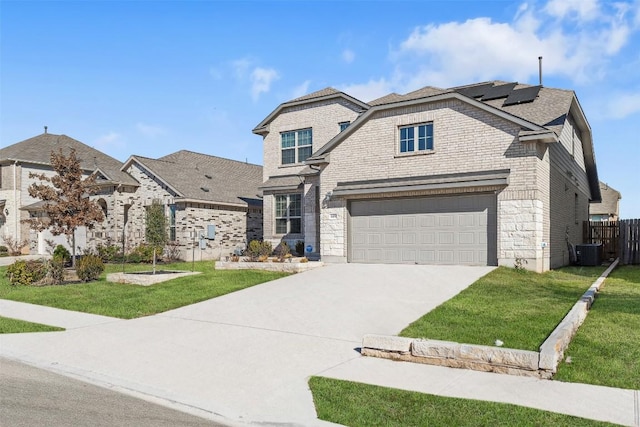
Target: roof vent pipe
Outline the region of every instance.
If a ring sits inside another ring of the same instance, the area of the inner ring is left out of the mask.
[[[46,126],[44,126],[44,133],[47,134],[48,127]]]
[[[544,57],[540,56],[538,57],[539,63],[539,85],[542,86],[542,58]]]

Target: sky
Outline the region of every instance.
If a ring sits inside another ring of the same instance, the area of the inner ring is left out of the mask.
[[[0,0],[0,148],[43,133],[45,125],[50,133],[69,135],[124,162],[131,154],[155,158],[183,149],[262,165],[262,138],[250,131],[282,102],[331,86],[366,102],[392,92],[405,93],[426,86],[448,87],[496,79],[531,84],[538,84],[538,57],[543,56],[543,85],[574,90],[592,128],[599,179],[622,193],[621,218],[640,218],[640,140],[640,0],[603,1],[593,0],[504,1],[213,1],[64,1]]]

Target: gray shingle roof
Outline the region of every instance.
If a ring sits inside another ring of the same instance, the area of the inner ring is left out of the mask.
[[[318,91],[299,97],[288,102],[295,102],[307,100],[340,93],[341,92],[331,87],[327,87]]]
[[[600,203],[591,203],[589,206],[589,214],[602,214],[618,216],[619,201],[622,197],[620,193],[605,183],[601,182],[599,184],[602,200]]]
[[[242,162],[194,152],[182,150],[157,159],[152,159],[139,156],[131,156],[134,160],[138,162],[176,190],[182,198],[200,200],[208,202],[223,203],[257,206],[262,204],[259,188],[262,184],[262,166]]]
[[[360,111],[364,111],[368,109],[369,105],[349,95],[330,87],[326,88],[280,104],[275,110],[274,110],[251,131],[256,134],[263,134],[267,132],[269,123],[284,109],[293,106],[311,103],[318,101],[338,98],[342,98],[358,108]]]
[[[116,183],[121,183],[129,185],[137,185],[136,181],[128,174],[120,170],[123,163],[79,141],[64,135],[45,133],[0,149],[0,161],[12,161],[17,160],[21,162],[50,165],[51,152],[62,149],[63,154],[68,155],[71,149],[75,149],[76,155],[80,162],[82,168],[87,171],[94,171],[98,169],[103,173],[107,175],[107,179]]]

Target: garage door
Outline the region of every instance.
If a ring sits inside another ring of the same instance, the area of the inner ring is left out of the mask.
[[[492,194],[477,194],[473,195],[442,197],[426,197],[351,201],[349,205],[350,218],[349,233],[349,261],[359,263],[398,263],[476,265],[497,265],[496,242],[496,196]]]

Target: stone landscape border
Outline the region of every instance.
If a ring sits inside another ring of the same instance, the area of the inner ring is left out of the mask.
[[[583,323],[600,288],[610,273],[620,263],[617,258],[588,289],[544,342],[538,352],[489,346],[476,345],[436,340],[398,337],[369,334],[364,336],[361,351],[362,355],[403,361],[483,371],[535,377],[548,379],[552,377],[564,355],[565,351],[580,325]]]
[[[283,272],[296,273],[306,271],[315,268],[323,266],[324,264],[318,261],[300,262],[293,259],[292,261],[278,262],[252,262],[240,261],[236,262],[230,261],[216,261],[215,266],[215,270],[259,270]]]
[[[148,286],[181,277],[199,274],[202,272],[178,271],[173,271],[171,272],[164,272],[157,274],[148,274],[151,272],[146,272],[142,275],[141,272],[135,273],[124,273],[120,272],[116,273],[109,273],[106,278],[108,282],[123,284],[134,284],[142,286]]]

